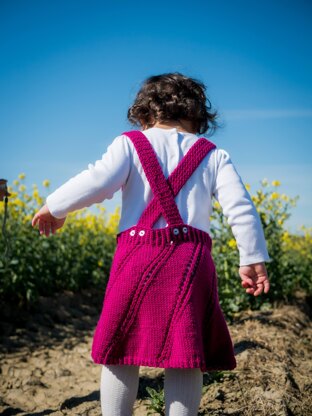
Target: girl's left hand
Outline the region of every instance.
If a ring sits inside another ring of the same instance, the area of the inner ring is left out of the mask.
[[[34,228],[38,221],[40,234],[44,233],[47,237],[51,234],[49,233],[55,234],[56,230],[62,227],[64,224],[67,217],[62,218],[60,219],[53,216],[50,212],[46,204],[34,215],[34,216],[32,220],[32,225]]]
[[[266,295],[270,288],[270,284],[266,268],[264,262],[256,263],[239,267],[239,273],[242,280],[241,285],[246,289],[246,293],[256,296],[260,295],[263,291]]]

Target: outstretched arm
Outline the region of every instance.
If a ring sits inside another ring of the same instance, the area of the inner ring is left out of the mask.
[[[121,135],[116,137],[108,147],[101,160],[97,160],[94,165],[89,164],[88,168],[70,179],[58,188],[46,198],[46,203],[34,216],[32,222],[33,228],[38,222],[40,233],[48,236],[52,231],[53,235],[57,229],[63,226],[68,213],[74,211],[90,206],[95,203],[99,203],[106,199],[111,199],[116,191],[120,189],[126,182],[130,171],[130,155],[127,141],[125,137]]]

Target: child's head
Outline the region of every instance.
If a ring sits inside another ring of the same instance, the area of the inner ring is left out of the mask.
[[[211,130],[214,131],[217,126],[216,119],[218,115],[216,111],[215,112],[209,111],[211,108],[211,104],[205,93],[206,88],[203,83],[195,79],[183,75],[180,73],[177,72],[173,73],[166,73],[147,78],[139,91],[133,104],[128,110],[127,118],[133,125],[142,125],[148,127],[152,127],[156,122],[160,122],[186,120],[192,123],[194,132],[201,134]],[[210,106],[205,105],[207,100]]]

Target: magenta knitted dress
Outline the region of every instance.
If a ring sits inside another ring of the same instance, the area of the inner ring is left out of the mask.
[[[137,365],[166,368],[200,368],[202,372],[216,370],[230,370],[236,367],[233,345],[227,325],[219,304],[216,269],[211,254],[212,240],[208,233],[184,223],[180,215],[174,198],[209,151],[217,146],[205,138],[200,138],[196,141],[171,174],[168,179],[165,178],[152,145],[141,131],[131,131],[123,133],[132,140],[154,196],[143,212],[137,224],[117,234],[117,244],[105,293],[102,311],[94,335],[91,355],[94,362],[100,364],[114,364]],[[154,229],[153,225],[162,214],[166,220],[168,225],[164,228]]]

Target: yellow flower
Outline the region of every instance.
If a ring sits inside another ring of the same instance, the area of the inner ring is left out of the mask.
[[[20,192],[24,192],[26,190],[26,186],[25,185],[21,185],[19,188],[19,189]]]
[[[268,181],[265,177],[261,182],[261,183],[263,186],[267,186],[268,185]]]
[[[41,197],[39,196],[36,198],[35,199],[38,205],[42,205],[44,201],[45,200]]]
[[[268,220],[268,216],[264,213],[261,214],[262,219],[266,222]]]
[[[249,190],[250,192],[250,184],[245,184],[245,186],[248,192]]]
[[[232,239],[228,241],[228,244],[230,248],[236,248],[237,246],[236,240],[234,239]]]
[[[104,261],[100,260],[98,262],[98,266],[101,267],[102,267],[104,263],[102,262]]]
[[[18,175],[18,178],[22,180],[25,179],[26,176],[25,173],[22,173]]]
[[[36,188],[33,192],[33,194],[32,194],[35,199],[39,197],[40,196],[38,191]]]
[[[19,181],[18,180],[14,180],[13,183],[16,187],[17,186],[19,185]]]
[[[216,209],[220,209],[221,207],[220,203],[218,201],[214,201],[213,207]]]
[[[281,182],[277,180],[273,180],[275,181],[272,181],[272,186],[273,186],[277,187],[281,185]]]
[[[87,243],[87,239],[85,234],[81,234],[78,239],[79,244],[82,245],[86,244]],[[72,214],[71,212],[70,214]]]
[[[50,185],[50,181],[48,180],[44,180],[42,183],[44,187],[49,187]]]
[[[279,193],[275,192],[272,193],[270,198],[273,200],[278,199],[279,195]]]
[[[281,237],[283,242],[288,243],[286,242],[290,242],[291,238],[290,240],[290,235],[288,231],[284,231],[284,232]]]
[[[31,221],[32,217],[32,215],[30,214],[28,214],[26,215],[25,216],[23,219],[24,224],[25,223]]]
[[[16,206],[18,206],[22,208],[26,207],[26,206],[25,202],[19,199],[16,199],[14,202]]]

